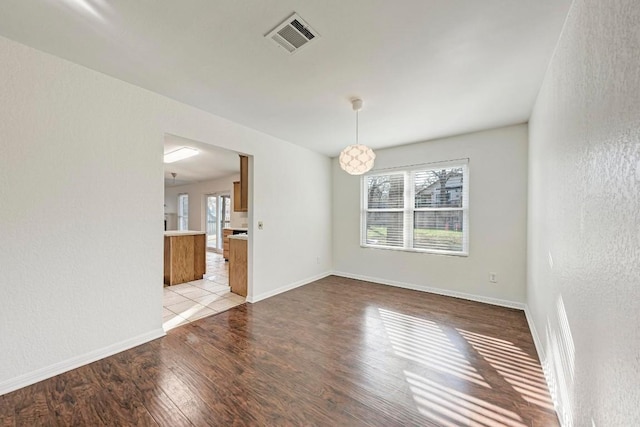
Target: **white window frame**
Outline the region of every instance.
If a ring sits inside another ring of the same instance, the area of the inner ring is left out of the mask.
[[[367,248],[438,254],[442,255],[469,256],[469,173],[468,158],[450,161],[438,162],[375,171],[362,176],[361,184],[360,247]],[[462,251],[458,251],[418,248],[413,247],[414,243],[413,232],[415,213],[424,211],[463,211],[463,219]],[[460,167],[463,171],[462,206],[458,208],[450,207],[441,207],[415,208],[415,188],[414,181],[416,172],[435,169],[454,168]],[[368,195],[367,178],[374,176],[383,176],[403,173],[404,179],[404,208],[398,208],[369,210],[367,205],[368,201]],[[403,246],[391,246],[372,244],[367,243],[367,216],[368,212],[403,212]]]
[[[177,227],[178,231],[188,231],[189,227],[189,217],[188,219],[189,211],[188,207],[189,199],[189,193],[179,193],[178,196],[178,206],[177,213],[178,211],[177,220]],[[187,209],[186,216],[183,210],[183,205],[181,201],[181,197],[186,197],[187,201]],[[183,217],[185,220],[185,228],[182,227],[182,221]]]

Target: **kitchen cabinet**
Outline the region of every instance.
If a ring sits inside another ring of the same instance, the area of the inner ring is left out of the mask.
[[[241,199],[241,186],[240,181],[235,181],[237,182],[233,182],[233,208],[234,212],[242,212]]]
[[[233,185],[233,194],[234,198],[233,205],[235,212],[248,212],[248,157],[246,156],[240,155],[240,181],[234,182]]]
[[[225,260],[229,260],[229,236],[236,234],[246,234],[248,230],[247,228],[242,228],[228,227],[223,229],[223,256]]]
[[[228,237],[233,234],[233,230],[228,228],[224,228],[226,229],[223,229],[223,256],[225,260],[229,260],[229,241]]]
[[[229,283],[232,293],[246,297],[247,295],[247,240],[246,235],[241,235],[239,236],[231,236],[229,239],[230,252],[229,265]]]

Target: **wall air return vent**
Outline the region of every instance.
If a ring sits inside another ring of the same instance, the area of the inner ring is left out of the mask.
[[[320,37],[318,33],[314,30],[298,15],[294,13],[266,35],[265,37],[292,54],[307,46]]]

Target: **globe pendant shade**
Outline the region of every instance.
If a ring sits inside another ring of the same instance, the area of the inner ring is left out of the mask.
[[[362,144],[357,144],[348,146],[342,151],[339,157],[339,162],[342,169],[352,175],[361,175],[372,169],[374,165],[375,154],[372,149]]]

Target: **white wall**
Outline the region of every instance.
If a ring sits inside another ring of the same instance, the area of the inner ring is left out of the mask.
[[[501,304],[522,307],[525,296],[527,153],[527,125],[519,125],[454,137],[376,151],[377,157],[374,169],[379,169],[463,158],[469,158],[469,216],[470,243],[468,257],[416,253],[360,247],[359,237],[360,223],[360,178],[341,171],[336,158],[333,165],[333,265],[337,274],[418,289],[433,291]],[[498,283],[488,283],[488,272],[497,272]]]
[[[240,180],[240,175],[236,174],[224,178],[165,188],[165,196],[164,200],[165,208],[165,214],[169,214],[173,221],[171,225],[168,224],[168,229],[173,230],[177,229],[177,200],[179,194],[189,194],[189,229],[197,231],[206,231],[206,196],[210,194],[219,193],[228,193],[231,197],[231,218],[230,227],[248,227],[248,216],[247,212],[233,212],[233,182]]]
[[[529,232],[527,300],[529,317],[539,338],[538,344],[564,426],[631,426],[640,423],[640,217],[640,4],[637,0],[575,0],[530,120]]]
[[[256,230],[249,240],[249,298],[256,299],[305,282],[330,270],[331,226],[330,198],[331,162],[326,157],[6,39],[0,37],[0,201],[0,289],[0,394],[81,364],[161,335],[162,262],[163,258],[163,139],[166,132],[252,155],[250,179],[250,226]],[[265,230],[257,230],[256,220],[264,220]]]

